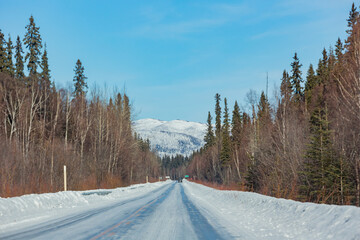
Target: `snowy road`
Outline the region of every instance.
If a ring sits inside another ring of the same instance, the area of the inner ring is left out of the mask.
[[[268,197],[253,193],[230,191],[219,191],[186,181],[179,183],[168,181],[163,183],[143,184],[110,190],[98,190],[83,192],[64,192],[48,194],[38,194],[6,199],[0,198],[0,239],[245,239],[249,240],[258,239],[360,239],[360,209],[352,206],[339,206],[304,203]]]
[[[215,230],[188,198],[185,193],[182,184],[173,182],[142,196],[118,202],[109,206],[94,209],[53,219],[44,223],[39,223],[22,229],[21,227],[7,233],[0,234],[0,239],[95,239],[203,239],[218,239],[229,238],[228,233]]]

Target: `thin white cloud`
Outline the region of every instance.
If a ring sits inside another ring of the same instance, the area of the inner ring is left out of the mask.
[[[199,16],[185,16],[180,10],[173,7],[163,8],[144,7],[139,11],[140,17],[144,18],[145,22],[131,31],[131,35],[140,36],[151,38],[182,38],[187,36],[188,34],[202,32],[216,28],[232,22],[237,21],[250,13],[251,10],[248,4],[233,4],[225,3],[201,4],[193,3],[190,7],[197,9],[197,12],[201,12]]]
[[[250,13],[252,11],[248,4],[242,3],[231,4],[227,3],[221,3],[219,4],[214,4],[210,5],[210,9],[220,14],[226,14],[227,16],[236,15],[240,16],[242,15],[246,15]]]
[[[212,28],[220,26],[226,23],[226,20],[222,19],[194,19],[196,20],[191,20],[175,22],[171,23],[164,23],[150,24],[142,26],[134,31],[133,34],[139,36],[143,36],[153,38],[179,38],[183,37],[188,34],[193,33],[205,31]]]

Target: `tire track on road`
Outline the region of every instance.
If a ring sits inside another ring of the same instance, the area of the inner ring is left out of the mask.
[[[108,211],[111,211],[112,209],[120,207],[129,203],[143,199],[149,196],[149,194],[155,194],[165,189],[161,187],[153,191],[142,196],[118,202],[109,206],[99,208],[70,216],[71,217],[65,217],[48,222],[43,223],[36,226],[31,227],[21,232],[13,233],[0,236],[0,239],[8,240],[21,239],[25,239],[42,238],[43,235],[50,234],[55,231],[67,228],[96,216]],[[166,189],[165,192],[168,192],[172,187],[165,186]],[[84,236],[83,239],[87,239],[92,238]],[[77,236],[78,239],[82,237]],[[161,196],[165,193],[163,193],[159,196]],[[150,201],[146,203],[148,203],[155,200]]]
[[[106,229],[99,233],[95,236],[91,238],[91,240],[104,239],[102,238],[108,239],[112,237],[113,238],[117,239],[122,236],[126,234],[126,233],[132,225],[139,224],[143,221],[145,217],[151,215],[151,213],[155,211],[156,207],[159,205],[169,196],[170,192],[174,190],[175,184],[173,183],[171,187],[170,187],[163,193],[159,196],[157,197],[153,200],[147,203],[116,224],[107,229]],[[148,207],[153,206],[150,208]]]

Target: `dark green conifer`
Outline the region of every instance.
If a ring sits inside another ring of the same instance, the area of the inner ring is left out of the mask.
[[[21,41],[19,36],[17,36],[17,39],[15,49],[15,78],[19,80],[20,81],[24,81],[25,74],[24,73],[24,67],[23,56],[22,54],[24,53],[22,47]]]
[[[130,101],[127,95],[125,93],[123,96],[123,110],[125,123],[127,127],[127,129],[130,133],[131,127],[131,110]]]
[[[329,58],[326,49],[324,48],[322,52],[322,59],[319,60],[317,71],[317,77],[320,85],[321,84],[326,84],[329,80]]]
[[[235,101],[234,109],[232,113],[232,124],[231,133],[233,144],[238,145],[240,145],[242,129],[242,118],[239,107],[237,101]]]
[[[329,49],[328,60],[328,81],[329,81],[331,76],[330,76],[331,74],[329,73],[333,72],[333,71],[335,67],[336,61],[336,57],[333,49],[331,45]]]
[[[354,3],[353,2],[352,7],[349,14],[349,18],[347,20],[349,29],[346,31],[349,35],[350,34],[352,33],[352,29],[359,17],[359,13],[356,8]]]
[[[258,117],[258,121],[260,125],[260,128],[266,127],[266,126],[271,120],[270,109],[270,105],[266,97],[264,92],[262,92],[261,95],[258,107],[258,114],[257,112]]]
[[[6,55],[5,72],[7,73],[11,76],[14,77],[14,66],[12,58],[13,58],[13,53],[12,51],[14,47],[13,47],[10,35],[9,34],[9,38],[6,44]]]
[[[283,72],[283,76],[281,80],[280,93],[281,91],[282,101],[288,102],[290,100],[292,91],[292,85],[291,87],[290,77],[287,71],[285,69]]]
[[[221,138],[221,111],[220,100],[221,102],[220,94],[216,93],[215,98],[216,102],[215,109],[215,135],[218,142]]]
[[[343,44],[340,38],[338,38],[338,39],[335,46],[335,54],[337,61],[340,61],[342,58],[344,49]]]
[[[229,115],[227,103],[227,99],[225,97],[224,102],[225,105],[224,110],[224,115],[222,133],[222,146],[220,155],[220,159],[222,167],[229,167],[231,155],[230,133],[230,128]]]
[[[215,139],[212,127],[212,118],[209,110],[208,114],[207,123],[207,132],[204,138],[205,144],[205,148],[207,148],[213,145],[215,141]]]
[[[31,77],[36,76],[37,72],[37,68],[39,64],[40,54],[41,56],[42,40],[39,31],[39,27],[36,27],[36,25],[33,16],[31,16],[29,20],[29,24],[25,27],[27,31],[23,40],[26,47],[29,51],[26,55],[24,60],[29,62],[28,63],[27,67],[29,71],[29,76]]]
[[[296,52],[293,58],[294,60],[291,64],[292,69],[291,72],[292,74],[291,78],[291,82],[293,94],[293,98],[295,102],[299,102],[303,100],[303,93],[301,84],[303,81],[302,77],[302,73],[300,69],[302,66],[297,56],[297,54]]]
[[[302,179],[301,192],[305,200],[325,202],[328,196],[334,189],[333,185],[336,181],[336,175],[339,170],[339,167],[336,160],[335,154],[331,140],[331,133],[329,126],[327,107],[325,106],[321,96],[320,95],[317,105],[312,114],[310,120],[310,140],[305,157],[306,160],[304,170],[301,174]]]
[[[7,55],[6,54],[6,42],[4,36],[5,35],[1,32],[1,28],[0,31],[0,72],[5,72],[6,68]]]
[[[318,85],[317,75],[316,77],[315,72],[311,63],[307,72],[307,74],[305,86],[305,99],[308,106],[311,103],[312,93],[313,88]]]
[[[76,97],[85,95],[87,90],[87,85],[86,80],[87,78],[84,73],[84,68],[82,65],[81,61],[78,59],[74,70],[75,74],[73,81],[74,81],[74,92],[73,92]]]
[[[40,85],[43,90],[48,91],[50,88],[51,83],[50,78],[51,78],[49,66],[48,61],[46,45],[45,43],[45,47],[44,52],[42,56],[41,67],[42,71],[40,75],[41,79],[40,80]]]

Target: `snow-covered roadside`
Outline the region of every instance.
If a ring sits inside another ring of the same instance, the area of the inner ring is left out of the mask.
[[[261,195],[256,193],[233,191],[223,191],[217,190],[195,183],[184,181],[183,185],[186,193],[203,215],[207,217],[211,224],[227,229],[235,238],[248,239],[337,239],[360,240],[360,208],[352,206],[342,206],[307,203],[303,203],[290,200],[280,199]],[[211,218],[221,220],[216,222],[211,222]]]
[[[161,182],[142,184],[132,185],[128,187],[102,190],[102,189],[86,191],[72,191],[41,194],[31,194],[18,197],[8,198],[0,198],[0,232],[6,229],[15,228],[20,223],[22,227],[25,225],[31,224],[36,221],[45,221],[54,217],[58,217],[77,212],[84,211],[85,209],[102,207],[116,201],[129,199],[144,195],[167,184],[173,183],[171,181],[167,181],[165,182]]]

